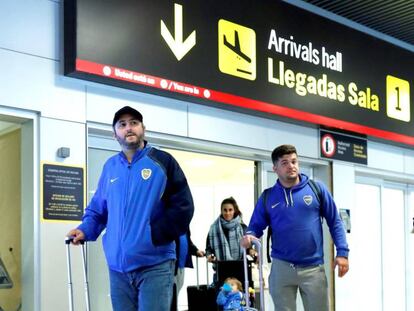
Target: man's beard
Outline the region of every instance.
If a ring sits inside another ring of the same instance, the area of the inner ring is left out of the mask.
[[[138,138],[134,141],[127,141],[127,137],[123,138],[116,136],[117,140],[122,147],[129,150],[134,149],[138,149],[141,145],[144,139],[143,135],[139,136],[138,136],[134,134],[135,138],[136,137]]]
[[[291,174],[290,174],[285,177],[287,180],[291,181],[295,181],[298,177],[298,173],[296,172]],[[293,174],[295,175],[292,175]]]

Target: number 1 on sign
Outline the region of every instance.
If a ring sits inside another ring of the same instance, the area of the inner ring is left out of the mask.
[[[406,122],[410,122],[411,118],[410,99],[410,86],[408,81],[387,74],[386,81],[386,109],[387,117],[401,121]]]
[[[397,103],[396,110],[401,111],[400,102],[400,100],[399,87],[395,87],[395,89],[397,92]]]

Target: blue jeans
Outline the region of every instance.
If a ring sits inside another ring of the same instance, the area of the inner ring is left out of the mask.
[[[169,311],[171,305],[174,277],[175,260],[169,260],[156,265],[140,268],[131,272],[125,273],[109,270],[111,298],[113,309],[115,311]]]

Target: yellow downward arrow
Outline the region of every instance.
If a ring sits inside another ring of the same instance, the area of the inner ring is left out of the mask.
[[[164,39],[176,57],[179,62],[189,51],[196,43],[196,31],[194,30],[187,39],[183,42],[183,22],[182,5],[174,4],[174,37],[173,37],[163,21],[161,19],[161,34]]]

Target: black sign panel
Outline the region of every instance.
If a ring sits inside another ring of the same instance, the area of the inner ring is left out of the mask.
[[[359,138],[355,137],[332,132],[328,131],[320,130],[320,149],[321,157],[331,159],[341,160],[344,161],[362,164],[367,164],[368,155],[367,152],[367,143],[366,139]]]
[[[414,121],[412,87],[414,80],[414,60],[413,53],[283,2],[274,0],[178,1],[128,0],[92,0],[84,1],[66,0],[65,5],[65,74],[71,76],[212,105],[227,106],[247,111],[273,114],[294,119],[347,130],[408,144],[414,145]]]
[[[54,220],[72,220],[74,221],[82,219],[85,204],[84,187],[84,169],[80,167],[65,166],[50,164],[43,164],[42,176],[43,178],[43,191],[42,195],[43,209],[43,219]]]

